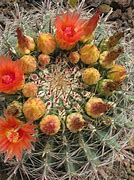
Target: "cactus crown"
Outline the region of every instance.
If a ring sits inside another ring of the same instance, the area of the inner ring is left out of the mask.
[[[1,28],[1,39],[0,44],[1,54],[6,56],[10,55],[11,59],[19,63],[23,68],[25,76],[25,84],[30,82],[35,83],[38,88],[38,93],[31,93],[24,91],[23,86],[17,91],[8,95],[1,90],[1,80],[0,85],[0,89],[1,93],[0,98],[0,115],[7,117],[7,109],[12,109],[11,104],[15,100],[22,104],[22,108],[19,112],[18,118],[33,129],[32,123],[36,125],[36,132],[28,130],[36,139],[36,143],[33,139],[33,148],[29,151],[30,145],[25,145],[22,152],[22,159],[6,159],[5,167],[12,168],[8,179],[12,179],[13,175],[17,173],[30,179],[49,179],[54,180],[75,179],[88,179],[94,176],[98,177],[100,167],[107,165],[115,160],[118,155],[123,155],[123,150],[132,134],[132,130],[134,126],[130,110],[133,99],[131,94],[132,88],[132,63],[131,40],[129,44],[125,37],[130,38],[127,29],[123,36],[122,32],[116,32],[106,21],[107,17],[98,9],[92,17],[90,12],[86,12],[86,18],[83,9],[84,0],[74,9],[65,9],[62,2],[52,3],[48,1],[44,1],[41,6],[28,12],[24,10],[20,10],[17,4],[15,4],[16,12],[12,21],[7,20],[5,28]],[[11,155],[13,148],[3,152],[4,147],[0,144],[0,151]],[[36,61],[34,69],[30,59],[32,55]],[[19,29],[21,36],[17,42],[16,29]],[[41,60],[41,65],[38,58],[43,53],[42,58],[49,58]],[[2,131],[0,127],[0,142],[3,140],[1,136]],[[14,131],[16,139],[19,135],[18,132]],[[25,98],[25,94],[35,94]],[[10,128],[10,137],[14,136]],[[0,78],[2,80],[1,67],[0,67]],[[20,44],[25,41],[22,48]],[[2,123],[6,121],[1,119]],[[22,56],[25,61],[21,60]],[[5,155],[1,155],[2,159]]]

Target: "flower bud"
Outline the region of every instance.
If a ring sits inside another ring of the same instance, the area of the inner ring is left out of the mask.
[[[25,97],[33,97],[37,95],[38,88],[36,84],[32,82],[28,82],[30,83],[26,83],[23,87],[22,92]]]
[[[47,33],[40,33],[37,40],[37,45],[39,50],[44,54],[48,54],[53,53],[56,48],[56,42],[53,36],[51,35],[53,34]]]
[[[81,61],[85,64],[92,64],[96,63],[99,57],[100,53],[96,46],[94,45],[86,44],[88,45],[83,46],[80,50],[80,55]]]
[[[43,66],[48,65],[50,62],[50,56],[45,54],[40,54],[38,57],[38,59],[39,63]]]
[[[110,69],[107,74],[107,78],[108,78],[116,82],[121,82],[125,79],[127,72],[126,73],[126,68],[123,66],[118,64],[114,64],[116,65],[113,65]]]
[[[18,101],[14,101],[10,103],[7,107],[5,111],[5,116],[16,116],[17,117],[21,115],[22,109],[22,103],[21,103]]]
[[[98,92],[102,95],[104,95],[108,96],[112,94],[114,90],[116,90],[119,86],[119,84],[118,84],[112,80],[108,79],[102,79],[104,80],[100,80],[98,84],[98,89],[97,87]]]
[[[81,114],[76,112],[77,113],[71,113],[71,114],[67,116],[66,123],[67,127],[71,132],[75,133],[80,131],[84,128],[85,124],[85,120],[83,118]]]
[[[61,124],[60,120],[57,115],[51,114],[53,115],[48,115],[42,118],[41,122],[40,123],[40,128],[43,133],[47,135],[53,135],[57,134],[60,129]]]
[[[23,70],[23,71],[25,74],[34,72],[36,70],[37,66],[36,60],[33,56],[29,55],[25,55],[19,60],[18,61],[18,62]]]
[[[123,49],[119,47],[118,49],[115,49],[111,51],[104,51],[104,52],[100,54],[99,63],[105,68],[110,68],[115,62],[115,61],[123,51]]]
[[[18,52],[22,55],[29,54],[32,50],[33,52],[35,48],[35,44],[34,39],[29,36],[24,35],[21,29],[19,28],[18,27],[16,31],[17,33],[18,45],[17,46]]]
[[[45,114],[46,110],[46,106],[43,101],[39,98],[29,98],[23,105],[23,112],[26,118],[31,121],[37,120],[43,116]]]
[[[71,52],[69,56],[69,59],[71,63],[76,64],[79,62],[80,56],[78,52]]]
[[[93,97],[91,97],[88,101],[85,106],[86,113],[90,116],[94,118],[97,118],[104,114],[105,112],[109,110],[111,106],[103,101],[101,98]]]
[[[86,68],[82,73],[82,79],[85,84],[90,85],[96,84],[100,79],[100,74],[98,70],[94,68]]]

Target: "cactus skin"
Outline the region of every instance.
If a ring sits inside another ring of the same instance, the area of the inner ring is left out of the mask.
[[[11,96],[4,96],[6,104],[8,105],[16,99],[23,104],[23,108],[24,114],[29,114],[24,117],[22,113],[19,118],[23,121],[28,121],[30,123],[34,120],[37,120],[33,123],[39,125],[42,119],[47,116],[54,115],[60,117],[60,129],[53,135],[48,135],[43,133],[38,126],[37,131],[37,141],[34,145],[34,149],[30,151],[25,152],[21,161],[15,161],[14,159],[6,164],[12,170],[9,174],[9,179],[13,179],[14,173],[17,177],[19,173],[31,180],[39,179],[44,180],[71,180],[75,179],[82,180],[98,178],[99,171],[106,164],[112,164],[116,157],[125,157],[123,150],[131,135],[134,127],[130,119],[129,114],[131,115],[131,111],[128,111],[132,102],[132,98],[126,94],[130,91],[123,93],[121,86],[122,82],[114,82],[120,85],[119,93],[115,90],[110,96],[104,96],[98,90],[99,83],[107,78],[111,78],[110,76],[111,70],[107,69],[103,69],[98,60],[99,52],[93,63],[84,63],[80,60],[77,64],[70,63],[68,59],[70,52],[76,52],[80,53],[81,41],[74,49],[67,51],[59,51],[57,48],[50,56],[52,61],[44,67],[40,67],[31,71],[33,74],[26,73],[26,83],[32,82],[36,83],[39,89],[36,100],[32,98],[28,99],[22,95],[22,92]],[[29,25],[31,22],[22,22],[26,32],[30,30],[38,37],[38,33],[34,31],[35,29],[35,20],[44,20],[40,23],[39,30],[41,33],[44,27],[49,28],[44,32],[53,32],[53,28],[51,28],[51,22],[48,17],[55,18],[55,11],[51,11],[49,6],[49,11],[42,13],[36,11],[36,16],[33,15],[32,20],[34,26],[31,30]],[[88,115],[85,109],[86,104],[93,96],[100,100],[100,93],[104,103],[104,101],[114,107],[97,117]],[[66,125],[66,118],[74,113],[80,113],[84,121],[86,121],[81,124],[85,127],[76,132],[71,132]],[[100,75],[99,75],[95,84],[90,85],[83,83],[82,76],[83,67],[84,69],[93,68],[98,70]],[[109,38],[104,35],[105,30],[104,28],[102,33],[99,29],[94,34],[95,45],[100,52],[102,52],[101,47],[96,45]],[[40,53],[37,49],[29,55],[38,58]],[[121,60],[121,64],[125,62],[126,65],[130,66],[128,57]],[[131,81],[126,79],[126,84],[125,88],[130,87]],[[35,113],[30,113],[31,106],[33,105]],[[36,75],[36,80],[30,77]],[[96,39],[99,35],[103,39]],[[2,54],[8,53],[5,49]],[[110,47],[105,47],[108,52]],[[4,109],[0,109],[0,113],[2,113]],[[13,49],[12,42],[11,44],[11,50]],[[96,56],[93,51],[93,58]],[[1,155],[1,160],[3,159],[3,155]],[[47,6],[45,4],[42,9]],[[17,58],[19,58],[19,54],[17,54]],[[2,101],[2,106],[5,106]],[[2,44],[6,47],[5,43]],[[99,26],[101,28],[101,22]],[[29,110],[26,113],[25,110]],[[116,44],[115,42],[112,46]]]

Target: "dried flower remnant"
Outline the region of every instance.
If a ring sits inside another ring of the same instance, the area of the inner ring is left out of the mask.
[[[12,94],[22,89],[24,82],[24,74],[22,70],[18,64],[17,61],[13,61],[9,58],[2,56],[0,58],[0,92],[10,94]]]
[[[98,86],[98,92],[102,95],[110,96],[113,92],[114,91],[120,86],[120,84],[113,81],[114,80],[107,79],[103,79],[99,81]]]
[[[90,39],[90,38],[95,30],[96,28],[100,17],[101,11],[98,9],[92,17],[85,23],[84,28],[84,36],[82,36],[81,40],[84,41],[85,41],[86,38],[86,40]]]
[[[107,111],[111,108],[111,106],[103,101],[101,98],[93,97],[91,97],[88,101],[85,106],[86,113],[90,116],[94,118],[97,118],[101,116]]]
[[[60,129],[61,123],[59,117],[53,114],[49,115],[48,115],[44,117],[43,117],[40,123],[40,128],[43,133],[47,135],[53,135],[57,134]]]
[[[22,111],[22,103],[21,103],[18,101],[14,101],[10,103],[5,110],[4,114],[6,115],[4,116],[14,116],[19,117],[17,116],[21,115]]]
[[[18,51],[21,55],[30,54],[30,52],[34,50],[35,48],[35,44],[34,39],[29,36],[24,35],[21,29],[19,28],[18,27],[16,31],[17,33],[18,44],[17,47]]]
[[[126,68],[122,65],[116,64],[112,66],[108,72],[107,77],[108,78],[116,82],[122,82],[126,77],[127,73]]]
[[[25,124],[18,119],[12,116],[11,116],[4,119],[0,118],[0,151],[1,153],[5,153],[6,155],[5,160],[11,159],[15,156],[17,160],[21,160],[23,153],[24,150],[28,150],[32,149],[32,142],[35,142],[35,136],[34,138],[35,132],[35,126],[31,124],[27,123]]]
[[[29,98],[23,105],[23,112],[25,116],[29,121],[33,121],[37,120],[43,116],[45,114],[46,110],[46,106],[43,101],[39,98]]]
[[[108,40],[107,44],[109,48],[111,48],[117,45],[120,39],[124,36],[124,32],[118,32],[116,33],[108,39]]]
[[[72,132],[75,133],[83,130],[84,127],[86,122],[85,121],[82,116],[83,115],[77,112],[74,113],[72,113],[67,116],[66,123],[67,128]]]
[[[104,51],[104,52],[100,54],[99,62],[102,66],[106,68],[110,68],[115,62],[115,61],[123,52],[123,48],[119,47],[119,48],[111,50],[112,51]]]

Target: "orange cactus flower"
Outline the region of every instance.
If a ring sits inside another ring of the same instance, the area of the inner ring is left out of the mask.
[[[55,23],[56,31],[56,40],[60,48],[63,49],[67,50],[70,49],[76,45],[76,44],[81,38],[84,34],[83,28],[84,26],[85,21],[80,19],[80,14],[79,14],[75,12],[70,12],[70,11],[68,12],[63,14],[56,17]]]
[[[22,89],[24,82],[24,74],[22,70],[18,64],[17,61],[13,61],[9,58],[3,56],[3,58],[1,55],[0,60],[0,92],[11,94],[14,93],[19,90]]]
[[[35,129],[34,131],[35,126],[31,124],[27,123],[25,124],[18,119],[12,116],[11,116],[4,119],[0,118],[0,152],[6,154],[5,160],[10,159],[11,159],[15,156],[17,160],[20,160],[22,157],[23,151],[26,150],[30,150],[32,147],[32,142],[35,142],[35,137],[33,136],[35,133]]]

